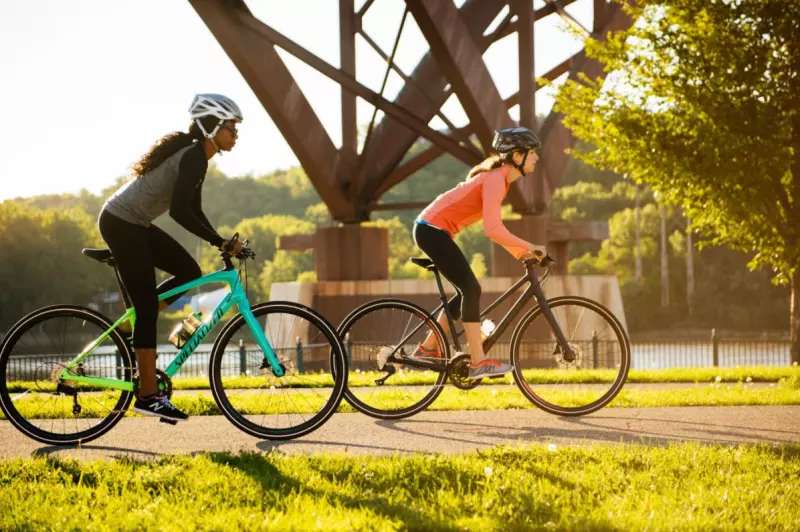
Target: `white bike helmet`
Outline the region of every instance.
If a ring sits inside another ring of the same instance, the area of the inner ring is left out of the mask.
[[[189,110],[192,118],[206,138],[213,139],[224,121],[231,120],[243,121],[242,112],[234,101],[224,95],[207,93],[195,95]],[[202,123],[199,119],[206,116],[213,116],[219,119],[218,124],[210,131],[206,131]]]

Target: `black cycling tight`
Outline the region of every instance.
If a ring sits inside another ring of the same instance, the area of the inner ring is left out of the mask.
[[[136,311],[136,320],[133,341],[134,348],[156,348],[156,327],[158,312],[158,301],[157,294],[199,277],[201,273],[200,267],[186,250],[171,237],[154,225],[145,227],[127,222],[103,210],[99,218],[99,228],[115,259],[124,285]],[[156,287],[155,267],[173,275]],[[166,301],[171,302],[179,298],[179,293]]]
[[[447,232],[423,224],[415,223],[413,235],[418,247],[427,254],[437,267],[444,277],[448,279],[458,290],[458,295],[450,304],[450,311],[455,320],[460,318],[465,322],[479,322],[479,306],[481,291],[480,285],[464,255]]]

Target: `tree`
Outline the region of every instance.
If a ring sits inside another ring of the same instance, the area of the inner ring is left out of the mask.
[[[589,39],[586,51],[610,73],[605,80],[584,78],[564,84],[555,104],[574,134],[595,149],[577,150],[577,156],[589,164],[630,176],[634,181],[647,184],[667,201],[680,206],[706,244],[724,245],[749,253],[751,269],[771,268],[775,282],[791,284],[790,323],[792,361],[800,361],[800,69],[800,3],[795,0],[733,0],[710,2],[691,0],[639,1],[636,7],[626,7],[636,22],[627,30],[615,34],[604,43]]]
[[[114,278],[109,268],[82,255],[81,247],[99,245],[100,239],[93,219],[80,209],[38,209],[22,203],[4,202],[0,204],[0,247],[3,251],[3,259],[0,263],[0,331],[6,331],[11,324],[24,314],[38,307],[57,303],[85,305],[95,296],[105,290],[115,290]]]

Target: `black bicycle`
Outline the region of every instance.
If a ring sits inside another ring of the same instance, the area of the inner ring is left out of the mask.
[[[524,395],[537,406],[555,415],[576,416],[596,411],[609,403],[620,391],[627,377],[630,365],[630,346],[626,331],[611,311],[593,300],[576,296],[564,296],[547,299],[541,286],[550,274],[551,257],[545,257],[539,265],[533,260],[524,262],[525,274],[505,292],[481,312],[484,352],[495,355],[504,350],[510,358],[515,382]],[[346,400],[360,412],[382,419],[396,419],[411,416],[426,408],[438,397],[447,381],[462,389],[472,389],[481,382],[468,380],[469,355],[462,353],[459,337],[464,333],[456,330],[439,271],[429,258],[411,258],[412,263],[433,272],[438,288],[440,303],[431,313],[410,302],[397,299],[381,299],[369,302],[352,311],[342,322],[338,329],[353,368],[345,393]],[[495,327],[484,319],[524,286],[524,290]],[[423,354],[417,349],[428,335],[433,335],[438,348]],[[443,308],[447,317],[452,345],[435,318]],[[503,335],[533,298],[535,303],[516,324],[508,341]],[[545,270],[541,277],[536,272],[537,265]]]

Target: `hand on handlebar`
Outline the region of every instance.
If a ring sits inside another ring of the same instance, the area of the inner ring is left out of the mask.
[[[224,242],[221,248],[223,255],[232,256],[241,259],[254,258],[255,254],[248,246],[247,248],[248,240],[239,240],[239,234],[235,233],[231,238]]]
[[[520,257],[520,260],[527,266],[538,265],[542,267],[546,267],[556,262],[547,253],[546,246],[531,244],[531,249]]]
[[[537,264],[541,262],[547,255],[546,246],[541,245],[531,244],[530,249],[523,254],[519,259],[523,262],[532,262]]]

